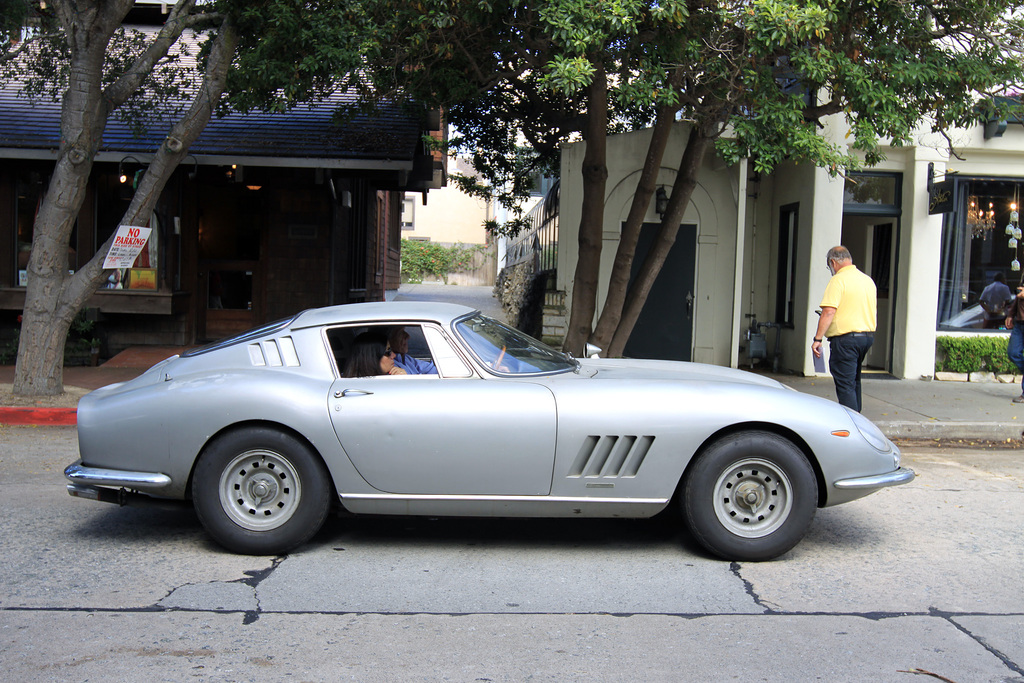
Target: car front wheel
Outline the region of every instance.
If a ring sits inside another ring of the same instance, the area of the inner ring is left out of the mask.
[[[322,527],[329,509],[329,476],[321,459],[306,444],[283,432],[261,427],[228,433],[210,444],[201,456],[195,468],[192,487],[194,507],[201,522],[214,539],[229,550],[243,554],[264,555],[284,553],[306,542]]]
[[[790,550],[803,537],[815,514],[818,498],[816,477],[806,457],[791,441],[771,432],[751,431],[731,435],[713,444],[698,457],[685,481],[682,502],[685,518],[692,534],[709,551],[725,559],[755,561],[772,559]]]

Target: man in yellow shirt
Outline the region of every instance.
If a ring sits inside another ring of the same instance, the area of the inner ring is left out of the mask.
[[[854,266],[849,250],[844,245],[831,248],[827,255],[827,266],[832,275],[821,301],[821,314],[811,348],[815,357],[821,358],[823,337],[827,337],[830,343],[829,368],[834,380],[838,403],[861,412],[861,366],[873,342],[877,313],[877,291],[873,280]]]

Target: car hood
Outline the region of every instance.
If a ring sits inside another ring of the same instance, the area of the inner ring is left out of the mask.
[[[784,385],[770,378],[741,370],[691,362],[633,359],[581,359],[581,374],[599,379],[653,379],[728,382],[785,389]]]

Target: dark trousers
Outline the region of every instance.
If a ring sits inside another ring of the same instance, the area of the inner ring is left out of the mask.
[[[843,405],[860,412],[862,407],[861,390],[861,372],[862,364],[873,342],[873,335],[869,333],[853,333],[829,338],[830,348],[829,368],[834,380],[838,402]]]
[[[1007,350],[1009,359],[1024,373],[1024,320],[1014,320],[1008,344]],[[1022,395],[1024,395],[1024,380],[1022,380]]]

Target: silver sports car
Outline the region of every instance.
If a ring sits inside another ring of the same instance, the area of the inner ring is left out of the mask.
[[[65,470],[70,495],[121,504],[189,499],[209,534],[226,548],[245,554],[280,554],[305,543],[320,529],[332,507],[350,514],[531,517],[650,517],[673,506],[694,536],[710,552],[731,560],[766,560],[787,552],[804,536],[817,508],[843,503],[913,479],[913,472],[900,466],[900,452],[868,419],[835,403],[795,392],[772,380],[738,370],[684,362],[573,358],[471,309],[451,304],[365,303],[316,309],[163,361],[134,380],[93,391],[80,401],[78,411],[80,459]]]

